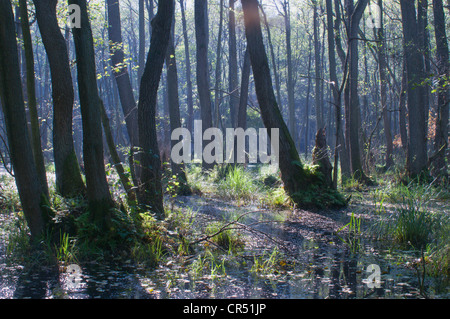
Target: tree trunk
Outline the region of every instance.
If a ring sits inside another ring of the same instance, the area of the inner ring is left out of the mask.
[[[442,0],[433,0],[434,24],[435,30],[437,63],[438,69],[437,112],[437,116],[435,132],[434,147],[435,155],[433,156],[431,172],[433,176],[440,178],[444,177],[448,179],[448,170],[445,157],[448,149],[448,128],[449,108],[450,98],[448,86],[448,82],[450,77],[450,72],[449,51],[445,26],[445,17]]]
[[[2,100],[2,105],[9,146],[11,161],[14,169],[15,179],[24,215],[31,234],[31,238],[34,243],[37,243],[50,220],[49,210],[47,208],[49,203],[42,185],[39,181],[37,170],[34,162],[31,144],[29,137],[27,126],[25,108],[22,91],[20,75],[20,71],[13,13],[10,0],[0,0],[0,52],[0,96]]]
[[[50,67],[52,88],[53,108],[53,150],[55,167],[56,189],[62,196],[69,197],[85,192],[85,188],[75,150],[72,132],[72,117],[74,98],[74,92],[70,67],[68,50],[65,39],[60,30],[57,19],[56,12],[56,8],[57,0],[51,0],[47,1],[39,0],[33,0],[36,11],[36,16],[41,36],[47,55]]]
[[[133,186],[130,180],[126,174],[124,169],[119,155],[117,151],[113,136],[111,130],[109,119],[104,106],[103,101],[100,101],[100,105],[101,119],[106,142],[111,159],[111,165],[115,168],[124,189],[127,194],[127,198],[129,203],[134,204],[136,200],[136,195],[134,191]]]
[[[193,133],[194,110],[193,107],[193,93],[191,75],[191,67],[189,47],[189,40],[187,32],[187,24],[186,20],[184,4],[184,0],[179,0],[180,4],[182,21],[183,35],[185,51],[185,56],[186,78],[186,86],[187,106],[188,112],[187,117],[187,127],[191,134]]]
[[[323,107],[322,74],[322,64],[320,56],[319,22],[318,11],[318,2],[314,0],[313,7],[314,14],[313,12],[314,46],[315,74],[315,97],[316,125],[316,130],[318,131],[324,128],[325,125],[324,120],[323,111]]]
[[[172,132],[176,129],[182,127],[181,122],[180,107],[178,89],[178,76],[175,53],[174,35],[175,21],[175,16],[173,16],[172,25],[172,29],[166,56],[167,80],[167,89],[168,99],[170,130]],[[191,193],[187,182],[187,177],[185,171],[185,164],[183,163],[178,164],[171,160],[171,164],[172,174],[175,175],[178,182],[177,193],[179,195],[188,195]],[[173,148],[177,142],[171,139],[170,143]]]
[[[146,40],[145,31],[145,11],[144,0],[139,0],[139,55],[138,60],[139,58],[138,79],[138,83],[140,83],[145,63],[145,44]]]
[[[422,53],[421,53],[419,40],[417,36],[418,32],[418,24],[416,18],[416,11],[414,3],[408,0],[400,0],[401,7],[404,41],[404,47],[406,63],[408,94],[407,100],[408,104],[409,132],[408,136],[407,159],[407,173],[410,178],[415,178],[423,174],[427,175],[427,129],[425,103],[426,94],[422,83],[424,79],[424,63]]]
[[[207,129],[212,127],[212,113],[208,67],[208,46],[209,38],[208,29],[209,31],[208,22],[208,13],[207,0],[195,0],[195,22],[197,58],[197,83],[203,132]],[[205,169],[211,169],[213,165],[206,162],[207,161],[202,161],[202,167]]]
[[[285,30],[286,46],[287,70],[287,85],[288,97],[289,125],[289,129],[291,136],[296,136],[295,131],[296,125],[295,112],[295,106],[294,83],[293,74],[292,59],[291,36],[290,11],[289,1],[285,0],[282,2],[284,13]]]
[[[271,58],[272,65],[274,78],[275,82],[276,93],[277,103],[281,111],[282,110],[281,95],[280,81],[278,71],[275,55],[274,48],[271,35],[270,28],[265,12],[262,5],[260,5],[260,9],[263,16],[265,28],[267,33],[267,41],[268,41]]]
[[[136,102],[133,93],[131,81],[125,61],[122,38],[119,0],[107,0],[108,20],[108,32],[110,44],[111,62],[119,93],[119,97],[121,102],[131,146],[135,147],[139,145],[138,138],[138,124]]]
[[[174,0],[168,0],[158,2],[158,10],[156,15],[152,21],[152,35],[147,60],[141,82],[139,94],[138,112],[139,116],[139,140],[142,154],[141,159],[142,170],[141,175],[141,182],[139,186],[139,201],[141,205],[147,206],[156,214],[157,218],[164,218],[163,194],[161,182],[161,163],[159,155],[159,150],[157,142],[156,119],[157,94],[170,36],[171,27],[174,10]]]
[[[222,56],[222,44],[223,22],[223,0],[220,0],[219,4],[220,8],[219,9],[219,24],[217,45],[216,56],[215,76],[214,99],[214,119],[213,123],[214,123],[216,127],[219,127],[220,119],[220,115],[219,106],[221,98],[220,90],[221,78]]]
[[[334,155],[333,188],[337,188],[337,181],[338,177],[337,172],[339,156],[340,157],[341,179],[348,178],[350,177],[350,170],[347,151],[344,138],[343,139],[341,112],[342,107],[341,102],[341,97],[342,91],[338,82],[336,67],[335,44],[335,39],[333,21],[333,17],[332,0],[326,0],[327,17],[328,43],[329,67],[332,94],[333,96],[333,101],[336,112],[336,143]]]
[[[273,89],[269,66],[263,40],[258,9],[258,0],[242,0],[242,4],[244,12],[244,19],[247,42],[255,83],[256,93],[264,125],[270,133],[272,128],[279,128],[279,141],[271,141],[275,143],[279,142],[279,167],[286,192],[299,206],[320,205],[319,194],[314,191],[320,189],[323,193],[327,189],[325,184],[321,179],[316,180],[317,176],[306,171],[301,162],[293,140],[279,110]],[[327,198],[322,200],[325,202],[330,203]]]
[[[20,16],[25,57],[26,69],[26,84],[28,100],[27,101],[31,125],[31,142],[33,151],[33,155],[36,165],[37,172],[45,194],[49,197],[48,187],[45,166],[41,142],[39,119],[37,110],[34,63],[34,57],[29,23],[27,3],[25,0],[20,0],[19,3]]]
[[[361,159],[360,141],[359,136],[361,124],[360,121],[360,109],[358,91],[358,40],[359,24],[366,6],[367,6],[368,0],[360,0],[355,8],[353,5],[353,0],[347,0],[347,11],[349,18],[348,45],[349,46],[348,59],[349,64],[348,81],[347,87],[348,91],[348,100],[346,105],[348,108],[347,114],[348,126],[347,137],[349,142],[347,145],[349,148],[350,154],[351,168],[353,175],[356,179],[365,183],[370,183],[370,181],[363,171]]]
[[[69,4],[74,4],[79,5],[81,16],[81,28],[73,28],[73,34],[76,53],[78,80],[78,86],[82,118],[83,134],[83,153],[87,190],[87,195],[90,214],[91,219],[100,231],[110,232],[111,222],[111,209],[114,205],[109,189],[105,172],[103,151],[101,119],[101,103],[98,92],[96,76],[95,55],[92,34],[87,8],[86,0],[69,0]]]
[[[238,119],[237,117],[239,105],[239,93],[238,70],[237,54],[236,33],[236,23],[234,2],[237,0],[229,0],[229,21],[228,25],[229,29],[229,82],[230,104],[231,127],[236,127]]]
[[[386,169],[390,168],[393,164],[393,143],[391,129],[391,124],[390,115],[387,109],[388,108],[387,101],[387,87],[388,81],[386,69],[387,68],[386,51],[386,43],[384,35],[383,18],[383,4],[382,0],[378,0],[378,5],[380,9],[380,14],[381,28],[375,29],[375,38],[378,42],[377,43],[378,67],[379,75],[381,103],[382,113],[384,127],[384,131],[386,146],[386,152],[385,165]]]

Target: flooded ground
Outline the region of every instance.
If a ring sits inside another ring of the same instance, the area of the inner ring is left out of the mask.
[[[291,212],[271,210],[248,206],[242,207],[212,198],[192,196],[178,198],[173,206],[192,208],[193,220],[191,238],[202,238],[205,225],[220,220],[230,221],[245,243],[244,248],[235,253],[229,253],[225,251],[198,249],[191,255],[180,258],[164,257],[157,268],[149,270],[128,260],[117,262],[93,262],[62,268],[33,264],[26,267],[10,263],[6,257],[6,232],[1,233],[0,256],[0,298],[125,298],[129,299],[182,298],[290,298],[315,299],[384,298],[446,298],[450,296],[448,288],[438,291],[438,283],[432,278],[427,278],[421,289],[417,270],[410,266],[416,256],[403,252],[393,253],[382,248],[382,243],[371,240],[366,236],[349,237],[345,230],[338,232],[350,219],[351,209],[316,213],[298,210]],[[11,221],[11,217],[2,214],[2,225]],[[380,279],[371,287],[370,278]],[[380,271],[367,272],[370,265]],[[206,240],[197,244],[206,246],[211,244]]]

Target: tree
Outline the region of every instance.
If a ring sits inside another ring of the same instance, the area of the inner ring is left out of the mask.
[[[58,23],[56,13],[57,0],[51,0],[47,1],[39,0],[33,0],[36,11],[36,16],[40,32],[47,56],[50,68],[52,89],[53,107],[53,150],[55,169],[56,190],[63,196],[69,197],[84,193],[85,189],[75,151],[72,133],[72,117],[74,98],[74,92],[69,61],[68,49],[64,37],[61,32]]]
[[[187,25],[185,13],[184,0],[179,0],[181,11],[183,34],[185,52],[186,86],[186,93],[188,113],[187,116],[187,127],[191,134],[193,133],[194,110],[193,105],[193,93],[191,75],[191,67],[189,47],[189,40],[187,30]]]
[[[377,41],[378,69],[379,75],[381,101],[381,105],[384,128],[384,132],[386,145],[386,151],[385,166],[388,170],[393,164],[393,143],[391,129],[391,123],[390,116],[388,112],[387,97],[388,82],[387,75],[386,43],[384,34],[383,19],[383,0],[378,0],[378,4],[380,12],[380,18],[381,24],[379,28],[375,28],[375,38]]]
[[[300,206],[317,205],[315,206],[328,205],[342,205],[344,202],[337,193],[327,188],[323,180],[316,175],[306,170],[301,162],[293,140],[279,110],[273,89],[269,66],[263,40],[258,9],[258,0],[242,0],[244,15],[245,30],[250,58],[255,84],[255,88],[259,106],[264,125],[270,133],[271,128],[279,128],[279,141],[272,141],[274,143],[279,142],[279,166],[285,190],[290,197]],[[321,196],[330,193],[336,196]]]
[[[40,129],[36,97],[35,74],[34,53],[33,55],[32,41],[28,16],[27,2],[24,0],[19,0],[19,7],[25,57],[26,67],[26,72],[27,104],[29,112],[31,125],[31,142],[33,151],[33,155],[36,165],[37,172],[47,198],[49,195],[47,180],[44,159],[42,150]]]
[[[239,97],[238,67],[237,56],[236,31],[236,27],[235,8],[234,6],[235,0],[229,0],[229,20],[228,24],[229,30],[229,71],[229,83],[230,105],[231,127],[236,127],[238,119]]]
[[[208,25],[208,11],[207,0],[195,0],[194,11],[195,9],[195,26],[197,58],[197,81],[198,95],[199,99],[203,133],[205,130],[212,127],[212,113],[208,67],[208,44],[209,40]],[[203,160],[203,168],[208,169],[212,168],[212,165]]]
[[[350,170],[348,156],[348,152],[346,147],[342,129],[342,117],[341,119],[342,109],[341,96],[343,87],[339,85],[337,75],[336,54],[335,49],[336,44],[335,37],[335,28],[333,24],[333,15],[332,0],[326,0],[327,20],[327,29],[328,51],[329,64],[330,82],[333,97],[333,101],[336,111],[336,144],[334,157],[333,186],[337,188],[337,175],[338,161],[340,157],[341,175],[343,179],[350,177]],[[345,71],[346,73],[346,65],[344,65]]]
[[[315,100],[316,120],[317,124],[316,127],[317,131],[323,129],[325,125],[324,121],[323,108],[322,74],[322,62],[320,56],[320,44],[319,25],[318,6],[319,6],[318,2],[314,0],[313,3],[313,10],[314,48],[315,72]]]
[[[80,6],[80,18],[81,28],[73,28],[73,35],[76,53],[79,98],[82,117],[83,135],[83,154],[87,191],[87,195],[90,217],[92,221],[101,232],[109,232],[111,225],[111,209],[114,205],[107,182],[104,164],[101,116],[101,101],[98,94],[96,75],[95,57],[92,33],[87,10],[86,0],[69,0],[69,4],[74,4]]]
[[[445,26],[445,17],[442,0],[433,0],[434,24],[436,43],[436,51],[438,71],[437,104],[437,117],[435,130],[434,147],[435,155],[431,156],[430,160],[432,164],[431,172],[433,176],[440,177],[448,177],[448,170],[445,157],[446,152],[448,148],[448,127],[449,109],[450,97],[448,87],[450,79],[450,72],[449,51]]]
[[[409,128],[407,150],[407,160],[406,167],[407,173],[410,178],[415,178],[423,174],[427,175],[427,129],[425,103],[426,94],[423,86],[424,74],[424,65],[423,56],[420,50],[420,44],[417,35],[419,31],[415,6],[414,2],[406,0],[400,0],[401,7],[404,43],[404,51],[406,64],[407,84],[407,95]]]
[[[21,84],[14,19],[10,0],[0,0],[0,52],[0,96],[2,100],[1,104],[5,118],[6,129],[11,159],[14,171],[15,179],[24,215],[31,234],[31,239],[36,244],[51,220],[48,199],[45,194],[43,186],[40,182],[33,156],[32,149],[27,127],[25,108]]]
[[[172,25],[172,29],[166,55],[167,81],[167,89],[169,113],[170,131],[172,132],[178,128],[182,127],[181,123],[180,108],[178,89],[178,77],[177,64],[175,54],[174,34],[175,16],[173,16]],[[176,163],[171,160],[172,175],[175,175],[178,183],[177,192],[180,195],[187,195],[191,193],[187,182],[184,163]],[[172,148],[176,144],[176,140],[171,140],[171,144]]]
[[[287,70],[288,73],[287,78],[288,103],[289,119],[289,130],[292,136],[296,136],[295,129],[296,128],[295,121],[296,123],[295,114],[295,103],[294,86],[293,71],[292,58],[291,35],[290,8],[289,1],[283,0],[282,5],[283,7],[285,27],[286,48]]]
[[[138,124],[136,102],[134,98],[131,82],[126,63],[124,54],[122,36],[119,0],[107,0],[108,20],[108,32],[110,44],[111,62],[119,93],[119,95],[125,119],[128,134],[130,139],[130,143],[133,148],[139,145],[138,138]]]
[[[156,115],[157,93],[168,46],[169,42],[172,20],[174,12],[174,0],[168,0],[166,1],[159,1],[157,13],[152,22],[152,32],[149,53],[148,51],[147,60],[141,82],[139,93],[138,114],[139,122],[139,140],[141,151],[141,178],[138,199],[141,205],[149,206],[159,219],[164,217],[163,195],[160,172],[161,164],[157,140],[156,125]]]
[[[352,0],[347,0],[346,3],[348,19],[348,29],[347,33],[348,37],[348,77],[346,83],[346,89],[347,93],[346,100],[346,137],[348,141],[347,145],[350,153],[351,170],[355,178],[365,183],[370,183],[370,179],[365,174],[362,167],[359,134],[361,125],[359,100],[358,91],[358,39],[359,25],[364,11],[368,3],[368,0],[360,0],[355,7]]]

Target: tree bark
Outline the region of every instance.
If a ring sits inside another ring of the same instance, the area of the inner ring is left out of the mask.
[[[138,79],[138,83],[140,83],[145,63],[145,43],[146,39],[145,30],[145,9],[144,0],[139,0],[139,55],[138,60],[139,58]]]
[[[229,20],[228,24],[229,30],[229,71],[229,79],[230,107],[231,123],[231,127],[236,127],[237,125],[238,117],[237,119],[239,104],[239,92],[238,69],[237,55],[236,32],[236,23],[234,2],[237,0],[229,0]]]
[[[77,195],[85,192],[85,186],[81,176],[79,164],[76,156],[72,132],[72,117],[74,98],[74,92],[67,45],[59,27],[56,14],[56,8],[57,0],[51,0],[47,1],[39,0],[33,0],[36,11],[36,16],[41,36],[47,55],[50,68],[52,88],[53,108],[53,149],[55,168],[56,190],[63,196],[68,197]]]
[[[212,127],[212,113],[208,67],[208,44],[209,40],[208,23],[208,13],[207,0],[195,0],[195,22],[197,58],[197,83],[203,132],[207,129]],[[205,169],[211,169],[214,165],[205,162],[207,161],[202,161],[202,167]]]
[[[418,26],[414,2],[406,0],[400,0],[401,7],[404,41],[404,50],[406,62],[407,80],[407,94],[409,127],[407,154],[407,173],[410,178],[415,178],[423,174],[427,175],[427,129],[425,103],[426,94],[422,83],[424,79],[424,63],[418,36]]]
[[[108,32],[110,45],[111,59],[111,64],[113,69],[113,73],[117,84],[120,99],[125,119],[127,131],[130,139],[130,143],[133,148],[139,145],[138,136],[138,123],[136,103],[133,93],[131,82],[127,67],[124,61],[123,41],[122,40],[121,24],[119,0],[107,0],[108,20]]]
[[[176,62],[174,38],[175,16],[173,16],[172,25],[172,29],[166,56],[167,80],[167,88],[169,112],[170,131],[172,132],[176,129],[182,127],[181,122],[180,107],[178,89],[178,74]],[[187,182],[187,178],[185,170],[185,164],[183,163],[178,164],[171,160],[171,164],[172,174],[175,175],[178,182],[177,193],[179,195],[188,195],[191,193]],[[170,142],[172,149],[177,142],[172,139]]]
[[[31,144],[29,137],[27,126],[25,108],[23,97],[20,75],[20,71],[13,13],[10,0],[0,0],[0,52],[0,96],[2,100],[2,105],[7,134],[11,160],[14,169],[15,179],[24,215],[31,234],[31,238],[34,243],[37,243],[50,221],[50,214],[47,208],[49,203],[42,185],[39,181],[37,170],[34,162]]]
[[[157,14],[152,21],[152,33],[149,52],[148,51],[147,60],[141,82],[139,94],[138,112],[139,116],[139,140],[142,154],[141,159],[142,168],[138,199],[141,205],[147,206],[156,214],[157,218],[164,218],[163,194],[161,182],[161,164],[157,140],[156,125],[156,116],[157,94],[169,40],[174,9],[174,0],[169,0],[165,1],[159,1]]]
[[[435,132],[434,147],[435,154],[433,158],[431,170],[432,175],[439,178],[444,178],[448,179],[448,169],[445,158],[448,147],[448,123],[450,98],[448,86],[448,82],[450,79],[450,72],[449,51],[445,26],[445,17],[442,0],[433,0],[434,23],[436,42],[436,50],[438,71],[437,106],[437,116]]]
[[[347,115],[348,129],[346,133],[349,135],[347,138],[349,142],[347,144],[350,154],[351,168],[353,175],[356,179],[365,183],[370,183],[370,181],[364,172],[362,167],[359,135],[361,126],[360,119],[360,109],[358,91],[358,40],[359,24],[363,13],[368,3],[368,0],[360,0],[355,8],[353,5],[353,0],[347,0],[347,11],[349,18],[348,29],[348,44],[349,50],[348,55],[349,69],[347,83],[348,100],[347,101],[346,107],[348,107]]]
[[[319,180],[314,180],[315,176],[307,172],[304,168],[301,162],[293,140],[278,108],[273,88],[268,61],[264,45],[259,16],[257,0],[242,0],[244,15],[245,30],[250,58],[255,82],[255,88],[263,122],[270,133],[272,128],[279,128],[279,167],[286,192],[299,206],[306,206],[306,197],[301,195],[313,191],[314,187],[325,191],[326,187],[324,182]],[[318,205],[317,196],[314,200],[314,205]]]
[[[323,110],[323,102],[322,79],[322,62],[320,56],[321,55],[320,50],[319,19],[317,9],[318,11],[318,2],[314,0],[313,5],[313,12],[314,46],[315,80],[315,95],[314,99],[315,103],[316,121],[316,127],[317,131],[323,129],[325,125],[324,121]]]
[[[19,0],[19,7],[24,49],[26,68],[26,75],[27,103],[31,125],[31,142],[33,151],[33,155],[36,165],[38,175],[46,196],[49,197],[48,185],[47,180],[44,159],[42,149],[37,107],[36,94],[34,59],[28,14],[27,2],[24,0]]]
[[[98,92],[96,76],[95,55],[91,28],[87,8],[86,0],[69,0],[69,4],[75,4],[79,6],[81,15],[81,28],[73,28],[73,34],[76,53],[78,80],[78,87],[82,119],[83,133],[83,153],[86,181],[88,202],[91,219],[100,231],[110,232],[111,222],[111,209],[114,205],[109,189],[105,172],[103,151],[101,119],[101,103]]]
[[[193,133],[194,112],[193,105],[193,93],[191,76],[192,72],[191,71],[191,67],[189,47],[189,38],[187,32],[187,25],[185,13],[184,0],[179,0],[180,4],[181,12],[182,23],[184,44],[185,50],[185,57],[186,79],[186,85],[187,107],[188,111],[187,118],[187,127],[191,134]]]
[[[288,1],[284,0],[282,4],[284,12],[285,31],[286,47],[287,69],[287,81],[288,101],[289,121],[288,119],[289,129],[291,136],[296,136],[295,131],[296,125],[295,112],[295,106],[294,83],[293,75],[292,58],[291,35],[290,10],[290,6]]]
[[[388,79],[386,69],[387,68],[386,51],[386,43],[384,35],[383,18],[383,0],[378,0],[378,5],[380,9],[380,13],[381,27],[374,30],[375,32],[375,38],[377,42],[378,67],[379,75],[381,104],[383,120],[384,131],[386,146],[386,151],[385,166],[388,170],[393,164],[393,143],[391,129],[391,124],[390,115],[387,109],[387,95],[388,87],[387,89]]]

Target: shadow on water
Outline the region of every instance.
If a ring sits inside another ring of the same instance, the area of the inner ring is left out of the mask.
[[[34,266],[28,269],[18,265],[11,265],[5,262],[5,253],[0,246],[0,298],[42,298],[117,299],[192,298],[255,298],[312,299],[421,298],[414,269],[409,269],[379,243],[361,237],[355,242],[343,240],[333,232],[327,223],[332,221],[322,216],[317,228],[309,224],[305,213],[305,220],[298,223],[297,219],[283,220],[264,211],[249,216],[243,223],[254,225],[254,231],[249,233],[251,240],[244,250],[234,255],[222,253],[219,257],[200,253],[181,262],[167,258],[155,269],[148,269],[135,265],[130,261],[122,263],[86,263],[80,266],[77,273],[69,273],[67,269]],[[380,266],[380,288],[369,287],[367,280],[371,274],[366,271],[372,264]],[[210,207],[203,206],[204,214],[210,219],[214,214]],[[255,266],[258,262],[267,266],[271,262],[270,267],[259,272]],[[276,219],[276,223],[260,223],[269,218]],[[228,210],[222,208],[220,215],[229,214]],[[430,293],[429,297],[440,297]]]

